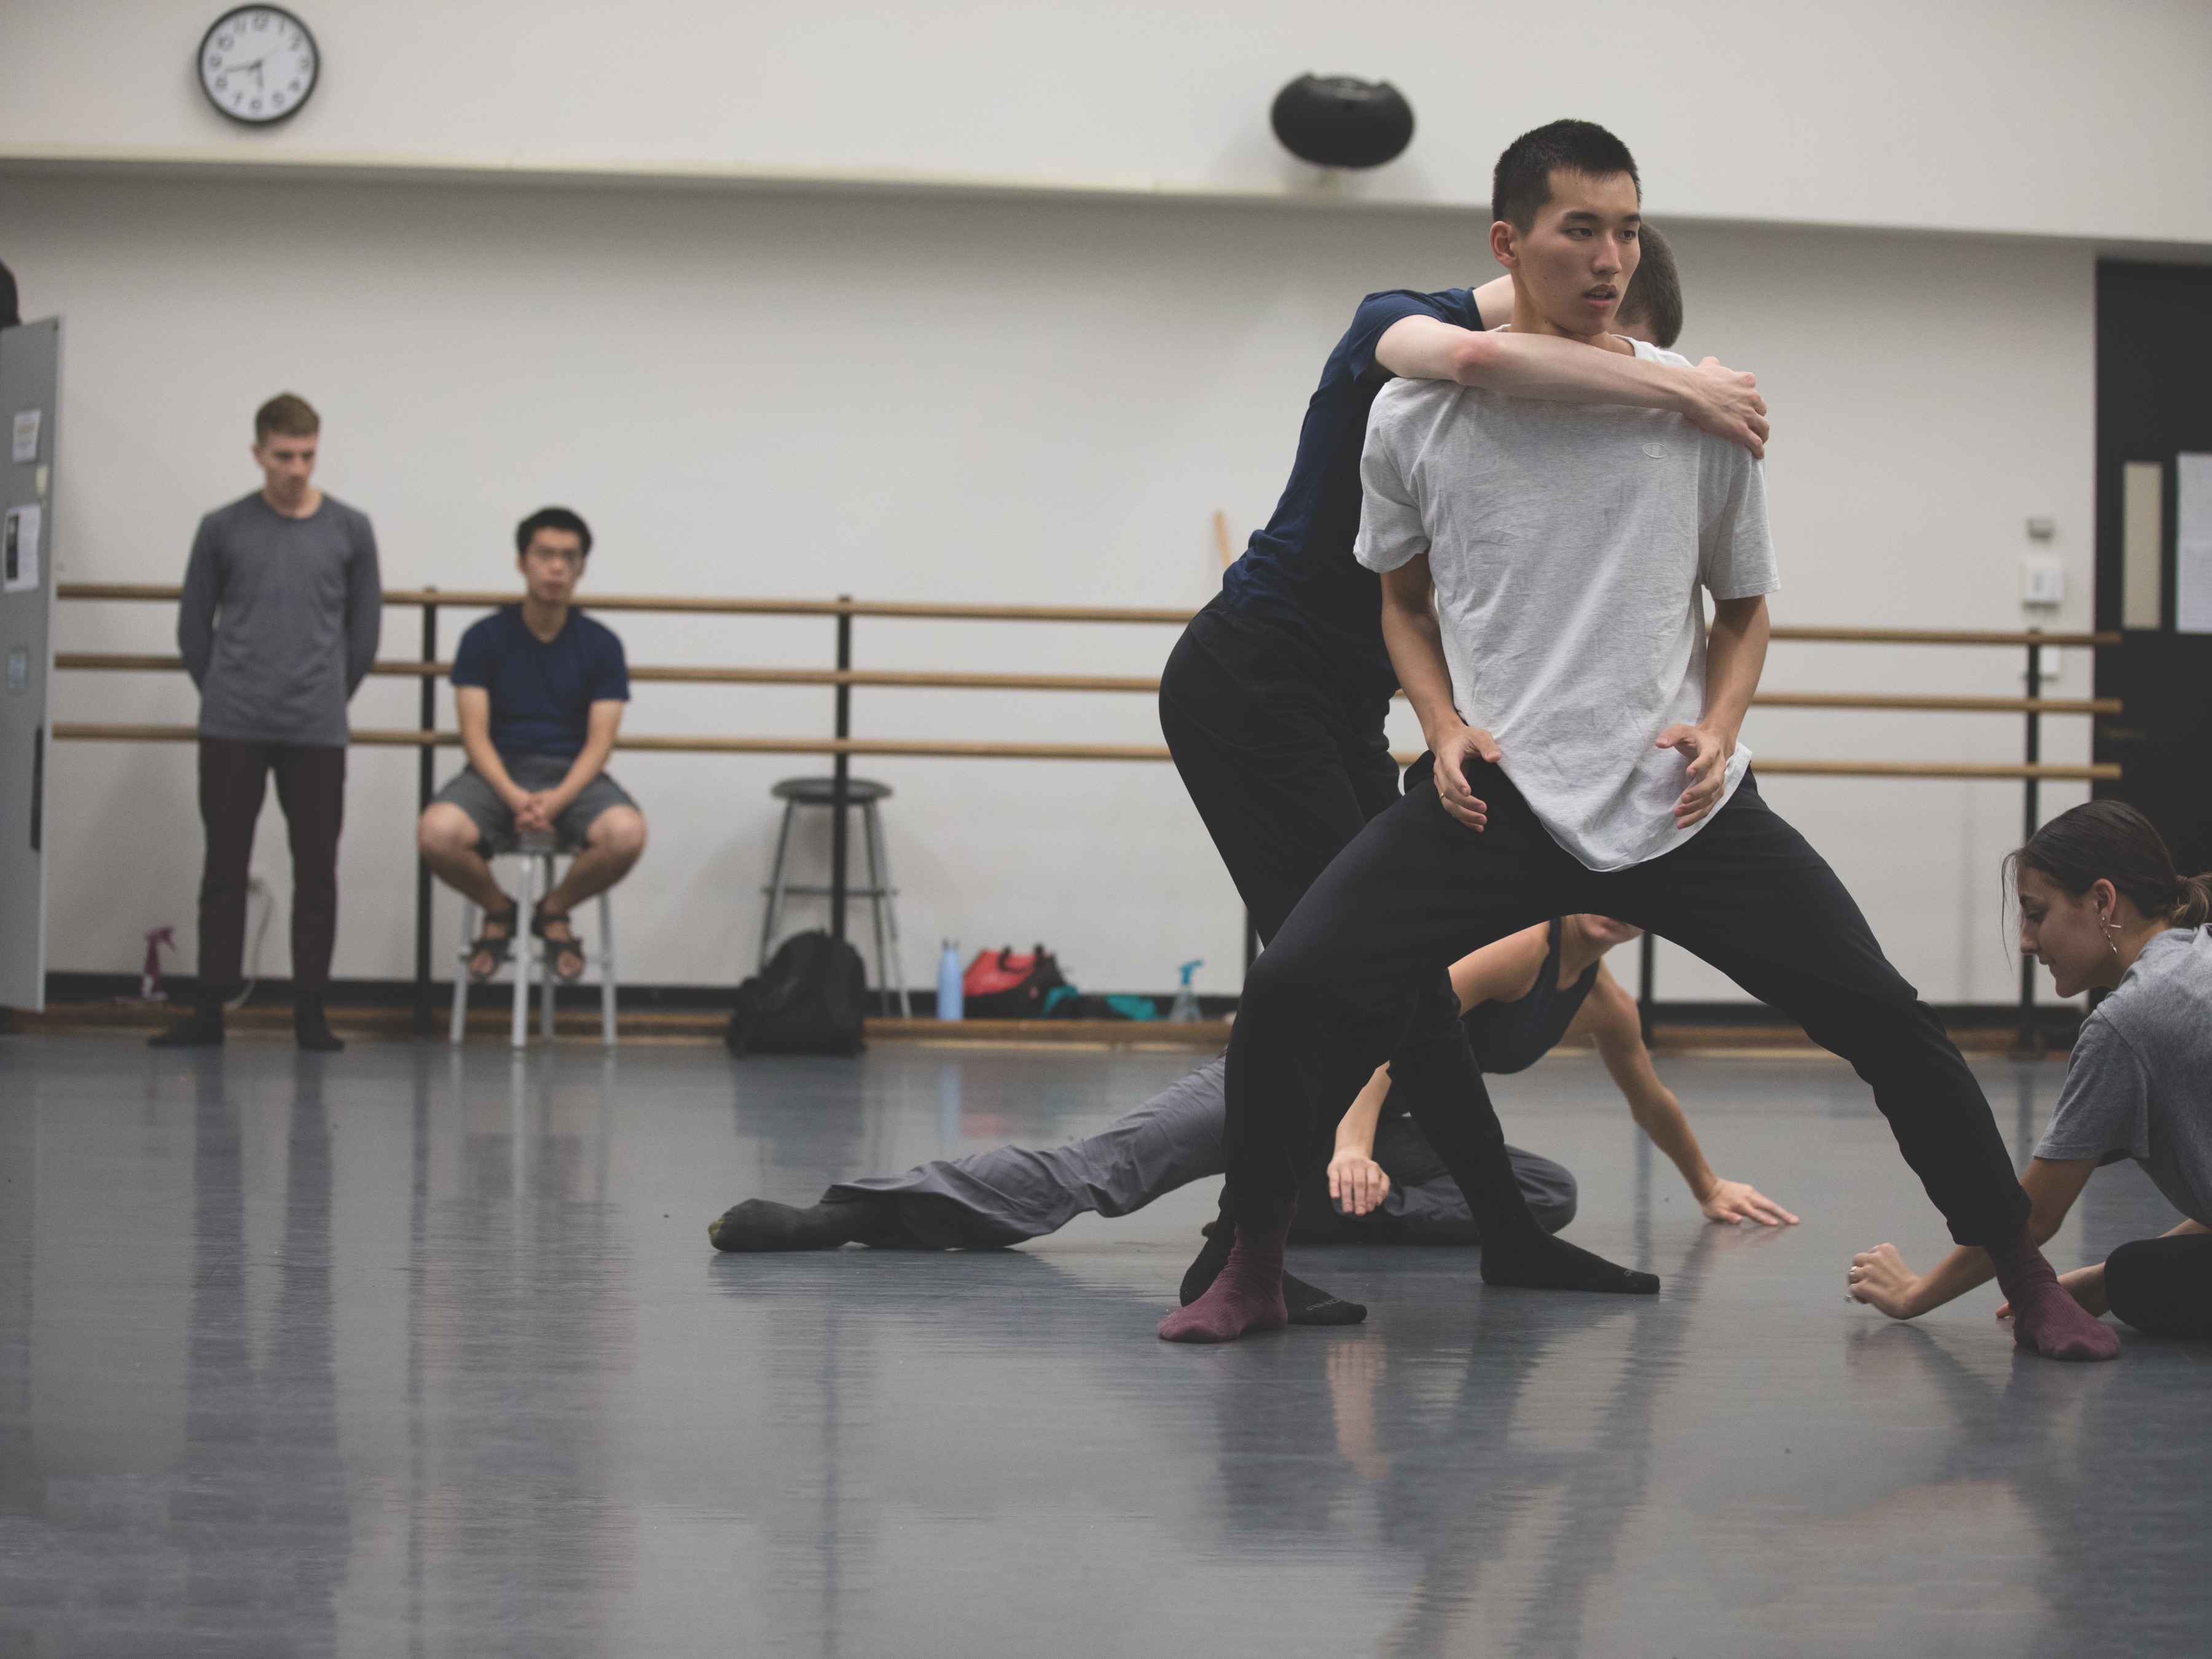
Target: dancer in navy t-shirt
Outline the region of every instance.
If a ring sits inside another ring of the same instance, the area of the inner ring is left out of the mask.
[[[519,833],[553,833],[562,846],[580,849],[564,877],[535,908],[529,931],[545,944],[555,975],[564,981],[581,976],[585,951],[568,920],[575,905],[613,886],[633,867],[645,846],[645,822],[635,803],[605,769],[629,693],[623,648],[611,630],[573,607],[573,594],[592,544],[584,520],[565,508],[547,507],[517,528],[518,563],[527,585],[526,598],[473,624],[463,635],[452,670],[459,722],[469,763],[424,811],[418,827],[418,844],[434,872],[483,908],[483,933],[472,946],[468,971],[476,981],[489,978],[507,958],[520,923],[515,901],[499,887],[484,855],[495,842]]]

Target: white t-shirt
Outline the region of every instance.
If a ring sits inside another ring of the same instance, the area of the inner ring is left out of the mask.
[[[1664,854],[1711,820],[1680,830],[1671,811],[1685,785],[1687,762],[1653,741],[1669,725],[1696,722],[1703,710],[1706,638],[1700,586],[1719,600],[1764,595],[1778,588],[1759,464],[1739,446],[1703,434],[1677,414],[1611,405],[1577,405],[1506,397],[1448,382],[1395,380],[1373,404],[1362,462],[1363,519],[1354,552],[1363,566],[1384,573],[1427,553],[1456,707],[1462,719],[1497,738],[1504,769],[1556,842],[1591,870],[1620,869]],[[1745,775],[1752,751],[1740,742],[1727,767],[1724,801]],[[1687,360],[1638,342],[1638,356],[1680,365]]]

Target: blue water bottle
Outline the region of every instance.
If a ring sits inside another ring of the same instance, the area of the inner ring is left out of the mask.
[[[963,976],[957,941],[949,939],[944,942],[938,969],[936,1015],[940,1021],[961,1021],[964,1016]]]

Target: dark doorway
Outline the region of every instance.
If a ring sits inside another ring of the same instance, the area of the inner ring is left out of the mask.
[[[2212,455],[2212,267],[2100,262],[2097,274],[2096,627],[2124,630],[2124,644],[2096,651],[2096,695],[2122,698],[2125,712],[2096,722],[2094,758],[2123,767],[2122,780],[2096,785],[2096,795],[2131,802],[2154,820],[2185,872],[2212,870],[2212,772],[2206,738],[2212,726],[2212,623],[2205,619],[2207,562],[2201,559],[2185,570],[2179,544],[2184,507],[2198,514],[2212,507],[2205,491],[2182,489],[2185,466],[2203,482],[2212,465],[2183,459]]]

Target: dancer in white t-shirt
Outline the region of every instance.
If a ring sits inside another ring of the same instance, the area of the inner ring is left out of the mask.
[[[1430,1013],[1420,988],[1465,952],[1556,913],[1595,912],[1646,927],[1692,951],[1855,1065],[1957,1241],[1988,1249],[2014,1306],[2019,1342],[2052,1358],[2111,1358],[2118,1340],[2060,1287],[2027,1230],[2028,1205],[1977,1082],[1933,1013],[1884,957],[1857,908],[1820,855],[1761,801],[1737,735],[1762,668],[1768,629],[1764,595],[1778,586],[1759,467],[1747,454],[1663,412],[1509,401],[1471,387],[1402,382],[1383,388],[1370,416],[1358,559],[1382,574],[1384,640],[1435,758],[1435,777],[1375,817],[1305,894],[1249,976],[1228,1055],[1225,1211],[1237,1243],[1212,1290],[1161,1324],[1165,1340],[1214,1342],[1282,1325],[1281,1248],[1295,1210],[1298,1164],[1319,1123],[1335,1120],[1331,1045],[1470,1103],[1466,1133],[1480,1135],[1490,1113],[1455,1023]],[[1588,122],[1559,122],[1522,136],[1500,157],[1493,191],[1492,251],[1515,283],[1514,330],[1555,335],[1595,350],[1647,353],[1609,331],[1637,261],[1641,193],[1632,158],[1616,137]],[[1430,1137],[1449,1167],[1474,1169],[1447,1126]],[[1715,601],[1708,640],[1700,589]]]

